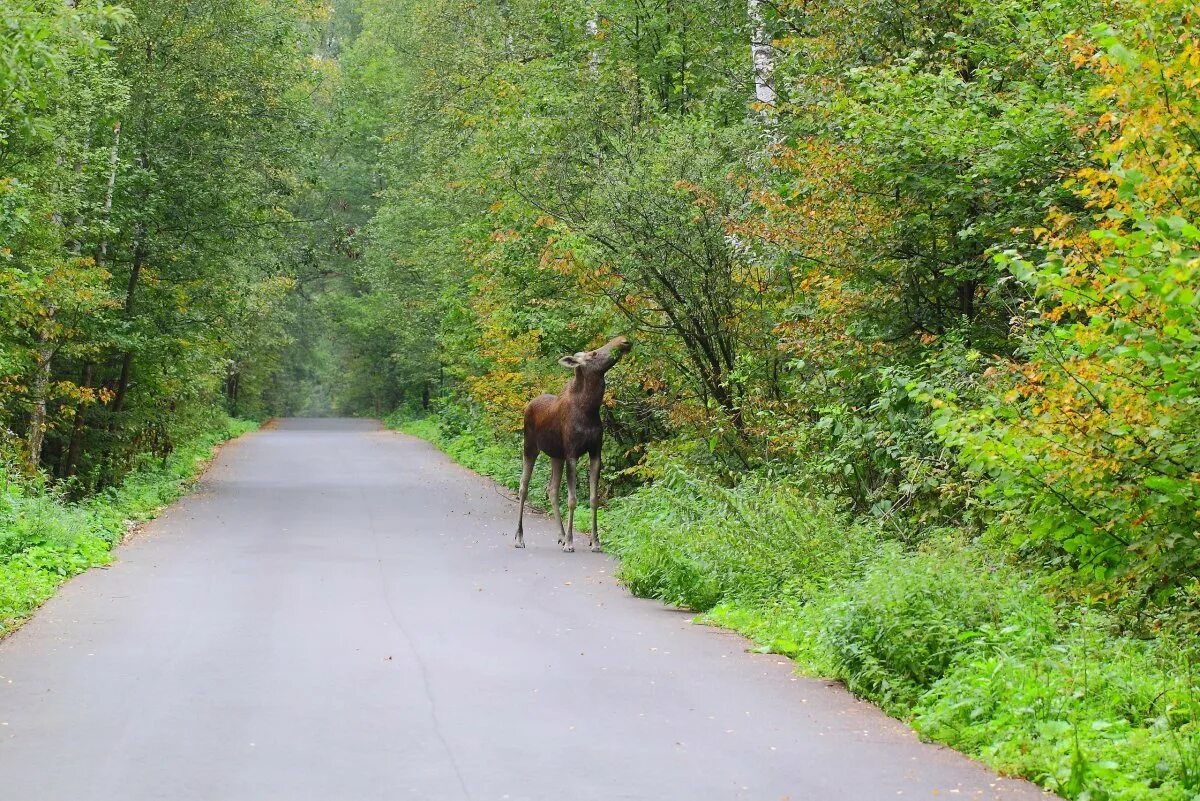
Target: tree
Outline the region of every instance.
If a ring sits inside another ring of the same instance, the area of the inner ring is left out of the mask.
[[[1200,130],[1200,46],[1195,9],[1188,3],[1135,3],[1128,23],[1072,39],[1077,64],[1101,78],[1096,97],[1108,107],[1095,123],[1101,144],[1094,164],[1079,170],[1072,184],[1089,209],[1081,214],[1058,208],[1051,213],[1037,243],[1048,253],[1041,261],[1011,253],[1004,258],[1036,295],[1023,337],[1024,360],[996,364],[985,403],[978,408],[947,407],[943,420],[947,435],[979,469],[988,471],[1010,505],[1032,522],[1022,541],[1061,547],[1080,570],[1099,579],[1121,574],[1161,603],[1179,590],[1179,580],[1200,570],[1200,544],[1195,537],[1200,481],[1195,388],[1200,387],[1196,288],[1200,279],[1200,175],[1196,168],[1196,132]]]

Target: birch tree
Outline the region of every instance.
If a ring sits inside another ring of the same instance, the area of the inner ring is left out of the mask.
[[[764,116],[775,108],[777,95],[774,85],[774,54],[762,7],[762,0],[747,0],[750,25],[750,47],[753,69],[754,91],[754,100],[760,113]]]

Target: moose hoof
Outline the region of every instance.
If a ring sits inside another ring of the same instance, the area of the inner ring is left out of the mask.
[[[603,552],[602,546],[598,545],[592,545],[589,550],[593,553],[599,553]]]
[[[564,544],[561,550],[565,553],[572,553],[576,550],[572,545],[568,545]]]
[[[525,548],[525,543],[522,541],[515,541],[514,544],[514,548],[516,548],[520,549]]]

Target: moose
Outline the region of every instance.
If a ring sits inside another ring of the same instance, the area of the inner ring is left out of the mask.
[[[605,391],[605,375],[632,346],[626,337],[618,336],[599,348],[564,356],[558,363],[573,370],[574,374],[559,395],[543,394],[529,402],[524,411],[523,469],[519,493],[520,509],[514,547],[524,549],[523,517],[530,479],[539,453],[545,453],[551,459],[551,475],[548,494],[559,529],[559,542],[564,552],[573,552],[574,514],[577,504],[576,484],[578,459],[586,453],[589,458],[589,484],[591,515],[590,549],[594,552],[601,551],[597,525],[597,509],[603,430],[599,410]],[[564,531],[559,505],[559,495],[564,464],[566,468],[568,499],[568,521]]]

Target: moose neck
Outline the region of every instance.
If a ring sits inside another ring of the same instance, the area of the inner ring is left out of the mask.
[[[585,372],[581,369],[576,369],[575,374],[565,389],[564,394],[570,398],[570,405],[574,411],[597,416],[602,402],[606,386],[604,372]]]

